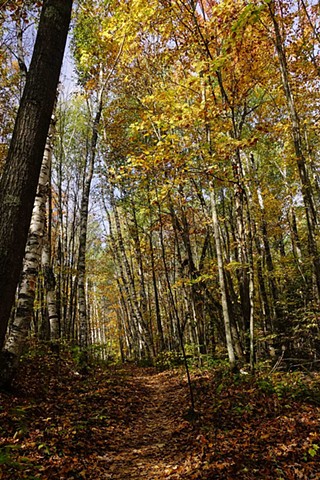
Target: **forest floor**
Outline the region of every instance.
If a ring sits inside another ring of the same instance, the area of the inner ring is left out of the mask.
[[[102,480],[106,479],[121,480],[205,479],[238,480],[262,479],[273,480],[305,480],[320,479],[320,407],[319,374],[283,373],[268,375],[231,375],[221,367],[191,371],[196,404],[196,415],[189,415],[190,404],[188,387],[183,370],[158,371],[152,368],[142,368],[131,365],[93,368],[85,375],[78,374],[70,357],[59,358],[51,354],[38,352],[31,355],[23,361],[20,372],[11,391],[0,393],[0,480]]]

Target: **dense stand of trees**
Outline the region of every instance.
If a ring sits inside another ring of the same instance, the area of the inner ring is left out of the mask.
[[[83,0],[75,10],[72,46],[79,81],[72,97],[60,96],[56,110],[56,128],[50,143],[53,155],[43,217],[39,260],[32,272],[22,271],[34,293],[29,309],[32,333],[46,339],[64,339],[77,343],[87,358],[88,347],[101,356],[153,360],[181,348],[200,361],[226,354],[232,367],[238,362],[250,362],[252,369],[257,360],[278,354],[317,362],[320,352],[319,310],[320,290],[319,227],[319,139],[318,128],[319,80],[319,5],[312,1],[261,0],[256,2],[199,0],[101,1]],[[12,122],[1,103],[3,152]],[[18,297],[7,339],[10,344],[20,303]],[[4,41],[1,47],[9,66],[12,53]],[[7,86],[0,87],[0,102],[4,101]],[[23,67],[14,87],[23,80]]]

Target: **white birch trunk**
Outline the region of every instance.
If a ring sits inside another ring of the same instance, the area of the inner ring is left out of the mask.
[[[50,329],[50,340],[54,341],[59,339],[60,333],[59,322],[59,318],[56,299],[56,285],[55,278],[51,264],[49,242],[47,233],[44,238],[42,253],[42,259],[41,259],[44,276],[46,295],[46,299],[48,312],[48,316]]]
[[[52,147],[47,139],[39,180],[29,231],[22,271],[21,279],[18,290],[18,296],[15,316],[7,337],[2,354],[4,359],[3,364],[6,364],[1,375],[1,380],[6,376],[5,382],[10,381],[13,376],[23,349],[24,344],[29,331],[31,321],[33,317],[33,310],[36,288],[37,278],[40,264],[42,247],[45,224],[45,213]]]

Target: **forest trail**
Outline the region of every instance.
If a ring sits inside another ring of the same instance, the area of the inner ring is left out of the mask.
[[[24,359],[12,390],[8,392],[0,392],[0,480],[272,480],[320,480],[320,378],[318,373],[307,375],[296,373],[267,376],[232,376],[223,368],[219,367],[206,371],[191,371],[198,415],[192,419],[188,416],[190,404],[188,387],[184,371],[179,369],[160,372],[153,368],[143,368],[132,365],[92,367],[86,374],[79,374],[70,355],[57,356],[41,351]]]
[[[141,368],[130,365],[118,367],[96,368],[92,374],[80,375],[67,365],[55,365],[49,362],[43,364],[42,370],[37,371],[29,364],[25,364],[13,395],[0,392],[1,407],[0,412],[0,480],[7,480],[74,480],[78,479],[93,480],[154,480],[180,478],[179,469],[185,471],[185,465],[188,460],[188,450],[192,450],[195,437],[194,425],[184,418],[190,406],[188,386],[183,373],[169,371],[160,373],[152,368]],[[33,380],[31,384],[26,381],[30,376]]]
[[[107,453],[101,457],[101,461],[105,461],[109,466],[109,473],[106,474],[106,478],[123,480],[127,479],[137,480],[142,479],[155,480],[166,477],[166,473],[170,474],[179,468],[186,460],[186,451],[190,446],[190,436],[194,427],[184,418],[189,406],[187,385],[176,376],[169,373],[157,373],[153,371],[146,373],[146,369],[141,369],[137,376],[137,370],[130,381],[134,391],[143,393],[137,397],[138,402],[136,406],[137,413],[121,435],[114,438]]]

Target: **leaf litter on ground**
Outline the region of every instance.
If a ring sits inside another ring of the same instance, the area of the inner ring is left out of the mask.
[[[231,375],[220,369],[198,370],[192,372],[192,381],[195,394],[197,415],[193,418],[188,415],[189,405],[188,385],[183,371],[178,369],[160,372],[153,368],[143,368],[132,365],[92,367],[86,375],[79,375],[70,356],[66,354],[59,356],[44,352],[24,360],[12,390],[0,393],[0,480],[7,480],[82,480],[144,480],[180,479],[193,480],[234,480],[272,479],[283,480],[320,480],[320,412],[319,377],[316,373],[311,380],[299,374],[280,374],[270,378]]]

